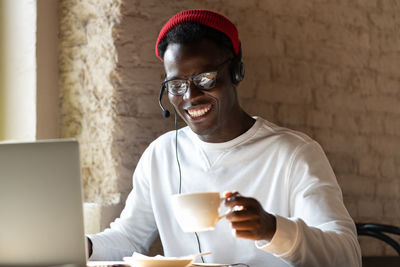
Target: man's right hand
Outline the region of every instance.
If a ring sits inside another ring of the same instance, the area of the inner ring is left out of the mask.
[[[270,242],[276,231],[276,217],[264,210],[262,206],[256,199],[249,197],[245,197],[236,192],[224,192],[225,199],[225,205],[232,210],[225,218],[230,222],[235,236],[238,237],[253,240],[264,240]]]

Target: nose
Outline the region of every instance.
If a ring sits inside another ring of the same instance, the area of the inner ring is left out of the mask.
[[[195,86],[193,82],[191,80],[189,83],[189,87],[185,93],[183,97],[184,100],[187,100],[192,101],[192,99],[196,99],[195,98],[204,94],[202,90]]]

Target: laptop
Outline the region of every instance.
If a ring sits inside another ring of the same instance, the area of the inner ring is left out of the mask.
[[[78,143],[73,140],[48,140],[48,141],[0,143],[0,266],[86,266],[86,239],[84,234],[82,186],[80,172],[79,149]]]

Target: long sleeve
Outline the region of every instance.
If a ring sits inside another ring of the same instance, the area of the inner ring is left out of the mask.
[[[262,119],[258,119],[253,127],[241,136],[224,143],[204,143],[188,128],[180,129],[178,147],[181,171],[175,161],[175,132],[170,132],[161,136],[150,145],[139,162],[134,175],[134,187],[126,202],[126,206],[120,217],[105,232],[91,236],[94,250],[91,260],[121,260],[123,256],[130,255],[135,251],[145,253],[159,231],[165,255],[175,257],[196,253],[201,245],[202,251],[209,251],[213,253],[205,258],[208,263],[235,263],[242,262],[254,267],[269,266],[279,267],[288,266],[361,266],[361,258],[354,223],[344,207],[341,191],[327,159],[319,145],[307,136],[285,128],[278,127]],[[170,201],[171,195],[176,194],[181,185],[183,193],[238,191],[243,195],[253,197],[261,203],[265,210],[277,216],[277,230],[271,242],[254,241],[235,237],[231,232],[231,227],[226,220],[219,221],[214,231],[198,233],[198,238],[192,233],[184,233],[174,218]]]
[[[121,260],[125,256],[131,256],[133,252],[146,253],[152,243],[157,235],[157,229],[153,213],[149,191],[149,185],[148,174],[151,169],[151,162],[148,149],[142,156],[133,175],[133,189],[127,198],[125,207],[118,219],[111,223],[110,228],[101,233],[93,235],[88,235],[93,244],[93,253],[89,260]]]
[[[310,142],[303,145],[296,150],[292,157],[287,178],[287,182],[289,190],[289,202],[290,218],[277,216],[277,230],[270,243],[256,242],[258,247],[279,257],[291,265],[296,266],[361,266],[361,255],[356,233],[355,225],[344,206],[341,193],[334,174],[320,146],[315,142]]]

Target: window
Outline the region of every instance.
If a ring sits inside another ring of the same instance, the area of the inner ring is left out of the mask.
[[[57,137],[58,100],[57,63],[57,1],[47,0],[0,0],[0,140],[15,139],[40,139]]]

